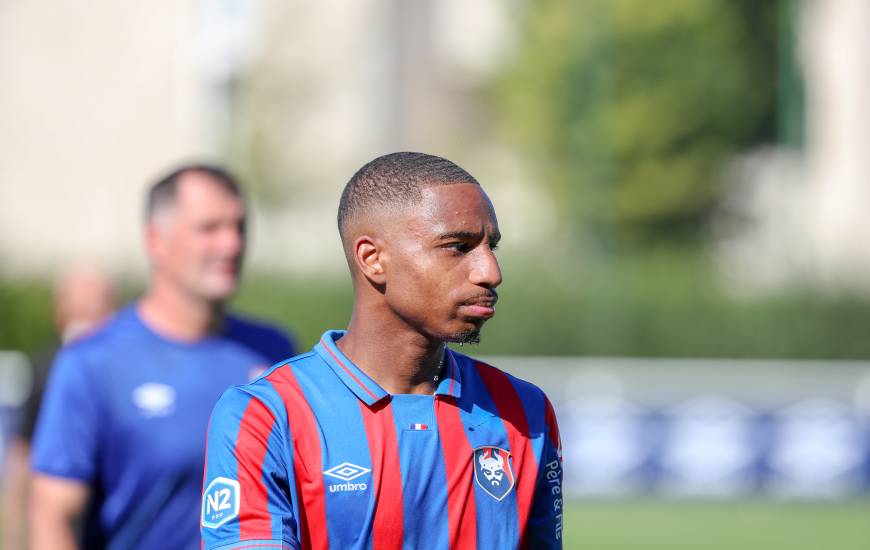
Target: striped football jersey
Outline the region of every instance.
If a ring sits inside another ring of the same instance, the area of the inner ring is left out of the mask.
[[[276,365],[255,382],[227,390],[216,406],[209,426],[201,517],[204,548],[360,548],[562,548],[562,471],[559,432],[552,406],[540,388],[449,349],[435,395],[389,394],[352,362],[334,344],[343,332],[329,331],[312,351]]]

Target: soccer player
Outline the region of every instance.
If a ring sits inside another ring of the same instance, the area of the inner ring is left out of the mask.
[[[253,383],[228,390],[217,403],[210,422],[201,521],[205,548],[455,548],[561,548],[562,501],[560,440],[556,420],[548,398],[536,387],[446,347],[446,342],[477,343],[483,323],[493,316],[502,277],[494,252],[500,236],[494,209],[478,182],[466,171],[446,159],[419,153],[396,153],[377,158],[361,168],[346,185],[339,207],[338,224],[354,287],[354,308],[347,331],[327,331],[312,351],[275,366]]]
[[[150,266],[150,285],[144,297],[124,309],[98,331],[62,349],[52,369],[37,424],[31,465],[33,471],[30,538],[32,548],[68,549],[76,547],[76,527],[80,528],[79,544],[85,547],[185,549],[199,546],[197,511],[200,500],[205,443],[203,436],[211,409],[225,388],[248,381],[274,362],[293,355],[291,340],[277,330],[224,312],[224,303],[236,291],[245,244],[245,206],[239,186],[229,174],[217,167],[188,165],[168,175],[151,188],[146,208],[145,237]]]

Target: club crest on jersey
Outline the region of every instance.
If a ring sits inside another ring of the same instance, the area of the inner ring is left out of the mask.
[[[510,459],[510,453],[498,447],[487,446],[478,448],[473,451],[473,462],[475,479],[478,485],[488,494],[498,501],[502,500],[508,495],[515,485],[515,478]]]
[[[238,481],[223,477],[218,477],[210,482],[203,495],[201,515],[201,523],[203,527],[215,529],[230,520],[238,516],[240,504],[240,485]]]

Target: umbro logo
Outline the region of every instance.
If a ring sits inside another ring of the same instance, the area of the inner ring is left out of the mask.
[[[372,470],[347,462],[345,462],[328,470],[324,471],[325,474],[343,481],[350,481],[362,475],[371,471]]]
[[[138,409],[141,415],[147,418],[170,416],[175,412],[176,392],[172,386],[160,383],[145,383],[134,389],[132,393],[132,400]]]
[[[364,491],[369,488],[366,482],[353,483],[352,480],[356,479],[368,473],[372,470],[347,462],[345,462],[323,472],[326,475],[340,480],[345,483],[329,484],[329,491],[334,493],[348,491]]]

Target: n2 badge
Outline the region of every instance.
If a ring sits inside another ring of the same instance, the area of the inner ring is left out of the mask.
[[[473,450],[473,462],[475,481],[484,491],[498,501],[502,500],[508,495],[515,485],[515,477],[512,467],[509,452],[498,447],[490,446],[485,446]]]
[[[238,516],[240,507],[240,486],[239,481],[223,477],[218,477],[211,481],[204,491],[201,514],[201,525],[206,528],[215,529]]]

